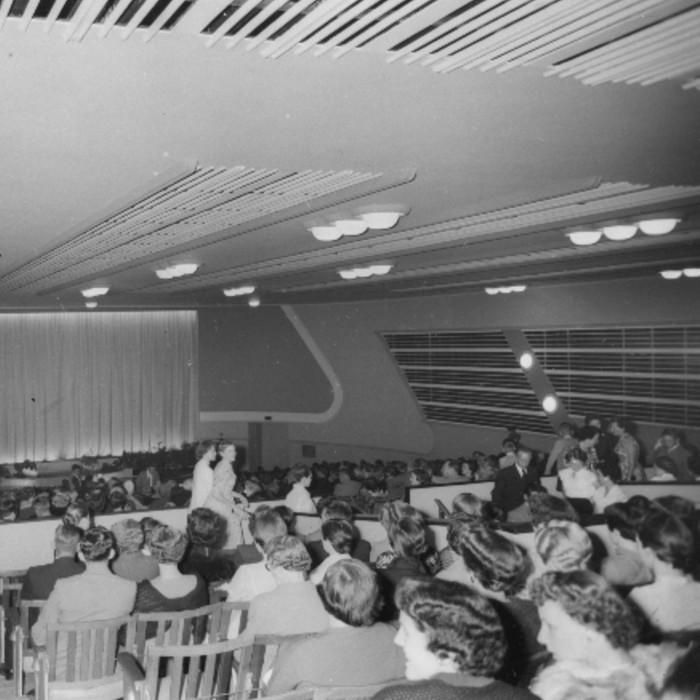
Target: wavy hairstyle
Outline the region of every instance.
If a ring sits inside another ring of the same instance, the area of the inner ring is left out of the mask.
[[[551,520],[545,525],[535,530],[534,540],[535,550],[548,571],[572,571],[586,568],[592,554],[592,543],[589,535],[581,526],[576,523],[564,520]]]
[[[166,524],[159,524],[152,529],[151,533],[149,547],[151,553],[158,563],[178,563],[183,558],[189,542],[187,535],[183,532]]]
[[[398,609],[411,618],[419,630],[428,636],[428,650],[439,657],[453,659],[460,671],[483,677],[493,677],[500,669],[505,658],[507,647],[502,625],[495,609],[487,599],[459,583],[433,579],[404,578],[399,584],[395,598]]]
[[[549,601],[557,602],[571,618],[603,635],[613,647],[627,650],[633,647],[638,641],[640,630],[639,622],[627,604],[602,577],[588,570],[580,570],[565,572],[548,572],[533,581],[530,587],[531,597],[538,607]]]
[[[353,559],[345,559],[337,562],[328,569],[318,589],[327,611],[336,618],[349,625],[357,627],[366,626],[371,626],[376,620],[381,607],[382,600],[377,575],[363,562]]]

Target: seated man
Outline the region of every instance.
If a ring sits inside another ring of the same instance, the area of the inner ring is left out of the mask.
[[[348,501],[343,499],[332,498],[319,504],[321,524],[332,519],[339,519],[352,522],[353,514],[352,508]],[[305,538],[307,548],[312,559],[312,566],[317,567],[328,555],[322,544],[322,537],[321,528],[308,534]],[[357,539],[351,552],[353,558],[369,563],[371,546],[365,539]]]
[[[55,553],[55,560],[47,564],[30,567],[24,576],[21,596],[21,600],[46,600],[52,591],[57,580],[83,573],[85,569],[85,564],[76,560],[76,556],[82,533],[80,529],[70,524],[61,524],[56,528],[54,537]]]
[[[524,505],[526,492],[531,488],[539,485],[539,476],[536,469],[530,466],[532,452],[529,448],[520,446],[515,453],[515,464],[502,468],[497,472],[492,493],[492,504],[506,515]]]

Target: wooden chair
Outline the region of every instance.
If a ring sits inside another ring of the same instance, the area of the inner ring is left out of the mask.
[[[221,641],[228,638],[233,638],[241,634],[247,626],[248,614],[250,603],[238,601],[224,601],[220,604],[222,608],[218,638]]]
[[[133,655],[126,652],[118,654],[118,661],[123,673],[123,700],[225,700],[247,700],[254,694],[246,689],[246,673],[235,673],[235,653],[242,653],[248,643],[238,639],[206,644],[161,646],[153,645],[147,649],[144,670]],[[164,663],[167,670],[161,673]]]
[[[435,497],[434,501],[437,507],[438,511],[438,519],[448,519],[451,514],[449,508],[445,505],[441,499]]]
[[[20,570],[0,572],[0,599],[1,603],[0,622],[0,663],[6,675],[10,675],[12,671],[13,651],[12,633],[15,627],[19,622],[19,605],[22,586],[21,577],[27,572]]]
[[[133,646],[133,620],[130,615],[109,620],[73,623],[48,623],[47,628],[47,644],[35,652],[34,675],[36,700],[112,700],[122,697],[123,683],[121,671],[116,666],[119,633],[125,631],[127,649]]]
[[[12,637],[13,651],[12,673],[14,681],[15,694],[19,697],[25,695],[25,675],[33,672],[34,655],[30,642],[31,627],[38,613],[45,604],[46,600],[20,600],[19,609],[19,622],[15,627]]]

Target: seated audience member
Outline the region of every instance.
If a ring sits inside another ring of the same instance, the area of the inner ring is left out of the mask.
[[[149,547],[151,533],[156,526],[163,524],[156,519],[150,516],[145,516],[141,518],[140,523],[144,536],[144,547]]]
[[[346,467],[341,467],[338,471],[338,483],[334,486],[333,495],[337,498],[354,499],[358,494],[362,485],[357,481],[353,480],[350,470]]]
[[[579,515],[566,499],[543,492],[535,491],[528,494],[527,498],[531,514],[531,520],[533,528],[536,528],[547,523],[551,520],[565,520],[578,523],[580,519]]]
[[[315,585],[320,585],[327,571],[335,562],[351,558],[351,553],[358,538],[357,529],[347,520],[332,519],[324,522],[322,526],[322,545],[328,555],[310,574],[309,579]]]
[[[617,503],[623,503],[627,501],[628,497],[622,488],[617,482],[617,472],[609,467],[604,463],[599,463],[599,467],[595,471],[597,479],[597,487],[593,497],[593,506],[595,514],[602,514],[607,506]]]
[[[56,528],[54,538],[54,548],[55,560],[47,564],[29,567],[23,579],[21,593],[21,600],[46,600],[52,591],[57,580],[70,577],[85,572],[85,564],[76,560],[76,556],[82,533],[80,529],[72,525],[62,524]]]
[[[525,514],[521,512],[525,503],[525,494],[533,487],[539,486],[540,482],[537,470],[531,466],[532,452],[528,447],[520,447],[515,454],[516,460],[514,464],[500,469],[496,475],[492,495],[492,504],[506,515],[507,520],[530,520],[529,508]]]
[[[273,506],[273,510],[277,511],[282,518],[287,528],[287,533],[291,535],[296,535],[296,515],[291,509],[284,505]]]
[[[406,462],[395,461],[389,465],[388,472],[386,479],[387,487],[387,498],[389,501],[396,500],[403,500],[406,495],[405,491],[409,483],[409,478]]]
[[[601,577],[590,571],[580,570],[568,572],[548,572],[531,583],[531,595],[539,610],[542,625],[539,638],[553,656],[555,662],[539,673],[530,687],[542,700],[581,700],[588,698],[599,700],[652,700],[660,688],[668,668],[678,655],[678,648],[669,646],[655,647],[637,646],[639,624],[629,607]]]
[[[293,513],[305,514],[303,513],[317,515],[317,510],[315,505],[308,490],[311,484],[312,477],[310,468],[304,465],[296,465],[289,470],[288,479],[292,486],[285,499],[285,504]],[[297,523],[297,533],[301,535],[305,535],[314,530],[315,525],[313,521],[309,522],[299,519]]]
[[[70,492],[61,488],[55,488],[51,490],[50,501],[50,511],[52,516],[58,518],[62,518],[65,514],[69,505],[72,503],[72,497]]]
[[[581,500],[586,501],[591,505],[598,485],[595,473],[588,468],[586,464],[587,455],[580,448],[576,447],[567,451],[563,457],[563,463],[558,472],[559,477],[564,495],[571,501]],[[588,515],[592,511],[592,507],[588,511]]]
[[[138,500],[146,505],[148,505],[159,496],[159,489],[161,482],[160,476],[156,465],[151,465],[137,474],[134,483],[135,489],[134,494]]]
[[[372,477],[365,480],[362,484],[361,490],[357,500],[357,504],[359,512],[370,515],[378,515],[384,504],[388,502],[388,493],[386,481],[383,479]]]
[[[679,462],[674,461],[671,457],[659,455],[654,459],[653,468],[653,475],[650,480],[653,481],[693,481],[695,480],[688,469]]]
[[[589,468],[596,469],[604,465],[599,457],[597,447],[600,441],[601,435],[601,428],[591,425],[586,425],[577,432],[577,445],[586,455],[586,464]]]
[[[475,521],[452,521],[448,529],[448,544],[460,557],[450,568],[437,574],[437,578],[457,582],[467,586],[490,600],[498,612],[508,643],[506,662],[503,671],[498,677],[511,683],[526,683],[532,676],[543,651],[536,639],[539,629],[539,620],[534,605],[522,596],[529,576],[533,569],[532,563],[526,552],[516,544],[488,527],[483,522]]]
[[[338,519],[353,522],[353,509],[349,502],[344,499],[331,498],[319,503],[320,516],[321,524],[330,519]],[[322,536],[321,527],[305,537],[306,546],[311,556],[313,567],[318,566],[328,555],[322,544]],[[351,553],[353,558],[369,563],[370,559],[370,544],[366,540],[358,538]]]
[[[630,593],[630,598],[644,614],[653,627],[662,632],[676,632],[700,629],[700,582],[694,581],[690,574],[694,566],[695,544],[693,533],[681,519],[665,511],[652,511],[642,523],[639,533],[639,538],[643,547],[642,555],[646,563],[653,571],[654,581],[649,584],[635,587]]]
[[[268,693],[272,694],[285,692],[301,686],[352,686],[373,685],[392,681],[403,677],[404,659],[400,651],[392,642],[396,631],[392,626],[376,621],[381,599],[376,575],[365,563],[348,559],[333,564],[328,570],[320,586],[320,594],[329,616],[329,628],[327,632],[304,640],[285,643],[280,648],[268,687]]]
[[[108,562],[114,554],[114,542],[112,533],[104,527],[97,526],[88,530],[80,541],[79,551],[86,567],[84,572],[70,577],[57,580],[54,587],[31,630],[32,639],[35,645],[46,645],[46,624],[51,623],[63,623],[104,620],[127,615],[133,610],[137,584],[114,575],[109,569]],[[57,651],[57,680],[65,680],[65,649]]]
[[[571,423],[565,422],[560,424],[557,433],[557,437],[550,451],[545,467],[544,475],[556,474],[564,465],[566,453],[579,445],[578,440],[574,437],[575,429]]]
[[[690,468],[691,452],[683,446],[680,432],[673,428],[666,428],[662,433],[653,450],[653,461],[655,465],[659,458],[665,458],[671,460],[673,467],[666,466],[663,472],[672,474],[679,481],[692,481],[696,478],[692,473]]]
[[[610,532],[608,556],[601,562],[600,572],[607,582],[616,587],[620,588],[621,592],[627,593],[630,587],[648,584],[653,580],[653,570],[645,561],[641,554],[641,544],[639,540],[639,534],[642,524],[651,510],[651,504],[644,496],[634,496],[624,503],[617,503],[605,508],[604,515],[607,526]]]
[[[487,700],[522,700],[534,698],[528,691],[510,686],[494,679],[504,663],[506,652],[506,641],[499,617],[487,599],[462,585],[447,581],[405,579],[396,592],[396,604],[400,612],[400,626],[394,642],[403,649],[405,660],[405,678],[412,683],[392,686],[383,689],[374,696],[374,700],[467,700],[471,698]]]
[[[426,469],[420,468],[414,468],[409,473],[409,486],[426,486],[431,484],[433,479],[431,472]]]
[[[227,524],[222,516],[210,509],[202,507],[193,509],[187,516],[187,535],[189,546],[183,559],[180,564],[180,570],[186,574],[198,574],[209,584],[230,580],[236,570],[236,566],[232,558],[222,555],[222,548],[226,541]]]
[[[144,536],[140,522],[133,519],[125,519],[114,524],[111,529],[116,545],[118,554],[116,558],[112,560],[110,567],[113,573],[125,579],[138,582],[155,578],[159,573],[158,563],[152,556],[143,552]]]
[[[247,626],[243,633],[246,639],[262,634],[290,635],[323,632],[327,630],[329,622],[328,615],[314,585],[306,579],[311,565],[310,557],[301,540],[292,536],[279,536],[269,541],[265,548],[266,564],[276,583],[276,587],[270,591],[256,596],[250,603]]]
[[[182,574],[178,568],[178,564],[184,556],[188,543],[187,536],[182,532],[167,525],[160,525],[155,527],[151,533],[149,548],[158,565],[159,573],[155,579],[142,581],[138,584],[134,608],[134,612],[175,612],[194,609],[207,605],[209,600],[207,582],[198,574]],[[156,626],[154,622],[151,630],[147,629],[147,636],[154,636]]]
[[[441,465],[439,474],[433,479],[433,483],[438,484],[446,484],[460,482],[464,480],[460,472],[458,464],[457,464],[450,460],[447,460]]]
[[[238,568],[230,581],[222,585],[217,589],[227,593],[227,600],[244,602],[249,601],[258,595],[273,590],[276,586],[276,580],[270,572],[264,559],[264,550],[266,546],[272,539],[287,535],[287,527],[279,512],[274,509],[262,507],[255,511],[251,520],[251,531],[255,545],[260,554],[260,560],[248,564],[244,564]]]
[[[534,541],[535,551],[539,560],[537,568],[542,572],[547,571],[573,571],[587,568],[593,552],[593,547],[590,536],[581,526],[574,522],[563,520],[550,520],[548,523],[536,529],[534,535]]]

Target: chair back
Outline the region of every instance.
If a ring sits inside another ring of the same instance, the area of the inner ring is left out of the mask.
[[[15,627],[12,639],[13,648],[12,653],[13,659],[12,666],[15,694],[20,698],[24,693],[24,660],[27,655],[31,626],[35,622],[39,612],[47,601],[37,599],[35,600],[19,600],[19,618],[18,623]]]
[[[438,513],[438,519],[448,519],[451,514],[449,509],[440,498],[435,498],[434,501],[437,507]]]
[[[6,674],[11,667],[13,660],[13,643],[11,638],[14,628],[19,622],[19,608],[22,585],[21,581],[15,580],[22,576],[24,572],[18,571],[8,571],[0,573],[0,600],[1,604],[0,617],[0,664]]]
[[[233,638],[241,634],[247,626],[248,614],[250,603],[247,601],[223,601],[221,604],[221,611],[220,624],[218,634],[218,639],[222,641],[228,638]]]

